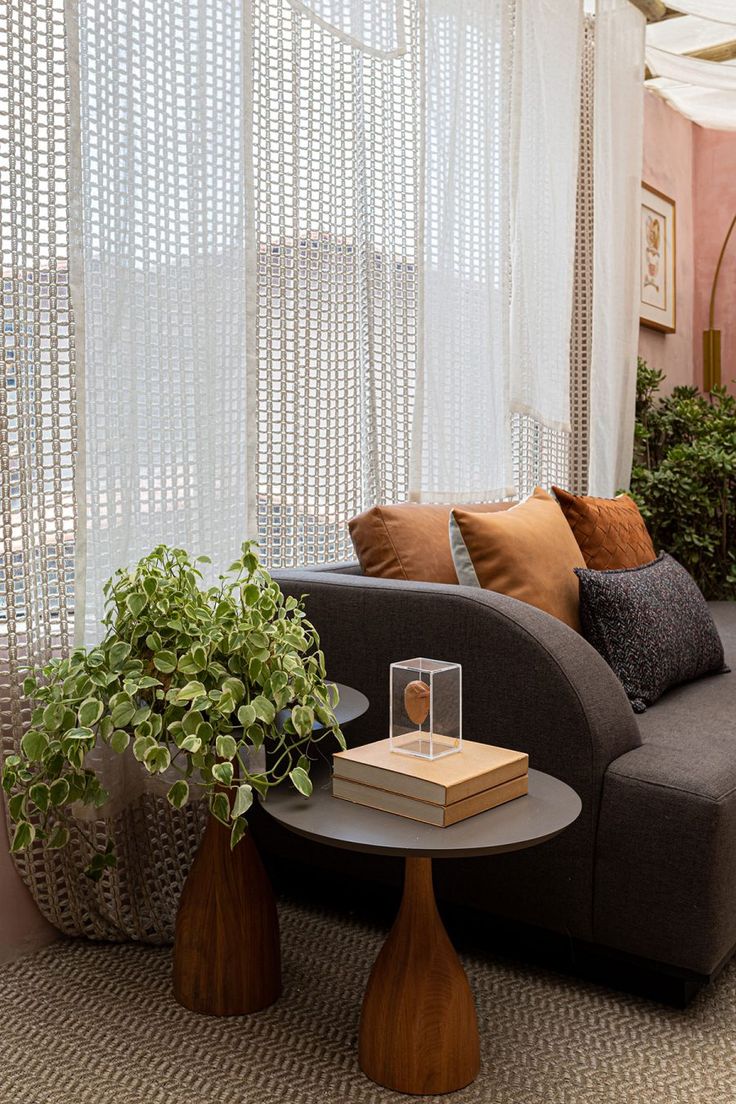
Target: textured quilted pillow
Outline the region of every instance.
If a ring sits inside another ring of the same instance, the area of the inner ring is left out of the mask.
[[[587,566],[596,570],[605,570],[636,567],[654,560],[656,553],[644,521],[636,504],[630,496],[623,494],[613,499],[576,495],[554,486],[553,491],[578,543]]]
[[[606,661],[623,684],[635,712],[643,712],[669,688],[710,673],[725,671],[723,646],[703,595],[687,571],[669,555],[662,553],[653,563],[632,569],[605,571],[576,568],[580,584],[580,617],[584,635]]]

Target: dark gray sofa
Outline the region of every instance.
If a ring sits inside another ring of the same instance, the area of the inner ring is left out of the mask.
[[[532,766],[558,776],[575,788],[583,802],[582,816],[562,836],[540,847],[494,858],[437,862],[435,876],[439,897],[560,933],[587,944],[648,961],[693,982],[713,978],[736,946],[736,673],[713,676],[669,692],[642,716],[635,716],[620,684],[602,659],[580,635],[546,614],[505,596],[466,587],[373,579],[362,576],[355,564],[277,574],[285,593],[307,596],[307,613],[320,632],[330,677],[366,692],[372,705],[368,713],[348,729],[349,742],[358,744],[386,736],[388,721],[388,668],[391,661],[422,654],[463,664],[464,735],[469,738],[528,751]],[[713,603],[712,611],[724,641],[728,663],[736,670],[736,603]],[[300,842],[300,860],[324,866],[341,860],[326,849]]]

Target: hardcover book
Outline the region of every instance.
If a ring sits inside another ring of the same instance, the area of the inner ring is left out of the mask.
[[[449,805],[440,805],[369,786],[333,775],[333,796],[375,809],[441,827],[446,827],[522,796],[528,793],[528,773],[454,802]]]
[[[517,751],[465,740],[461,753],[434,760],[403,756],[390,751],[389,740],[385,739],[337,753],[333,757],[334,777],[351,781],[440,806],[448,806],[528,773],[528,754]]]

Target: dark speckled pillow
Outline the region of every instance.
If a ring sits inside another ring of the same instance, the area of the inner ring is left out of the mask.
[[[655,561],[636,568],[604,571],[576,568],[580,583],[580,617],[584,635],[608,663],[623,685],[636,713],[643,712],[669,688],[709,673],[725,671],[723,646],[703,595],[687,571],[668,554],[662,553]]]

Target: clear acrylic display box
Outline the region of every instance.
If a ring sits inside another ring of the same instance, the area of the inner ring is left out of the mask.
[[[462,673],[460,664],[424,658],[416,658],[390,664],[390,751],[427,759],[433,759],[460,752],[462,747]]]

